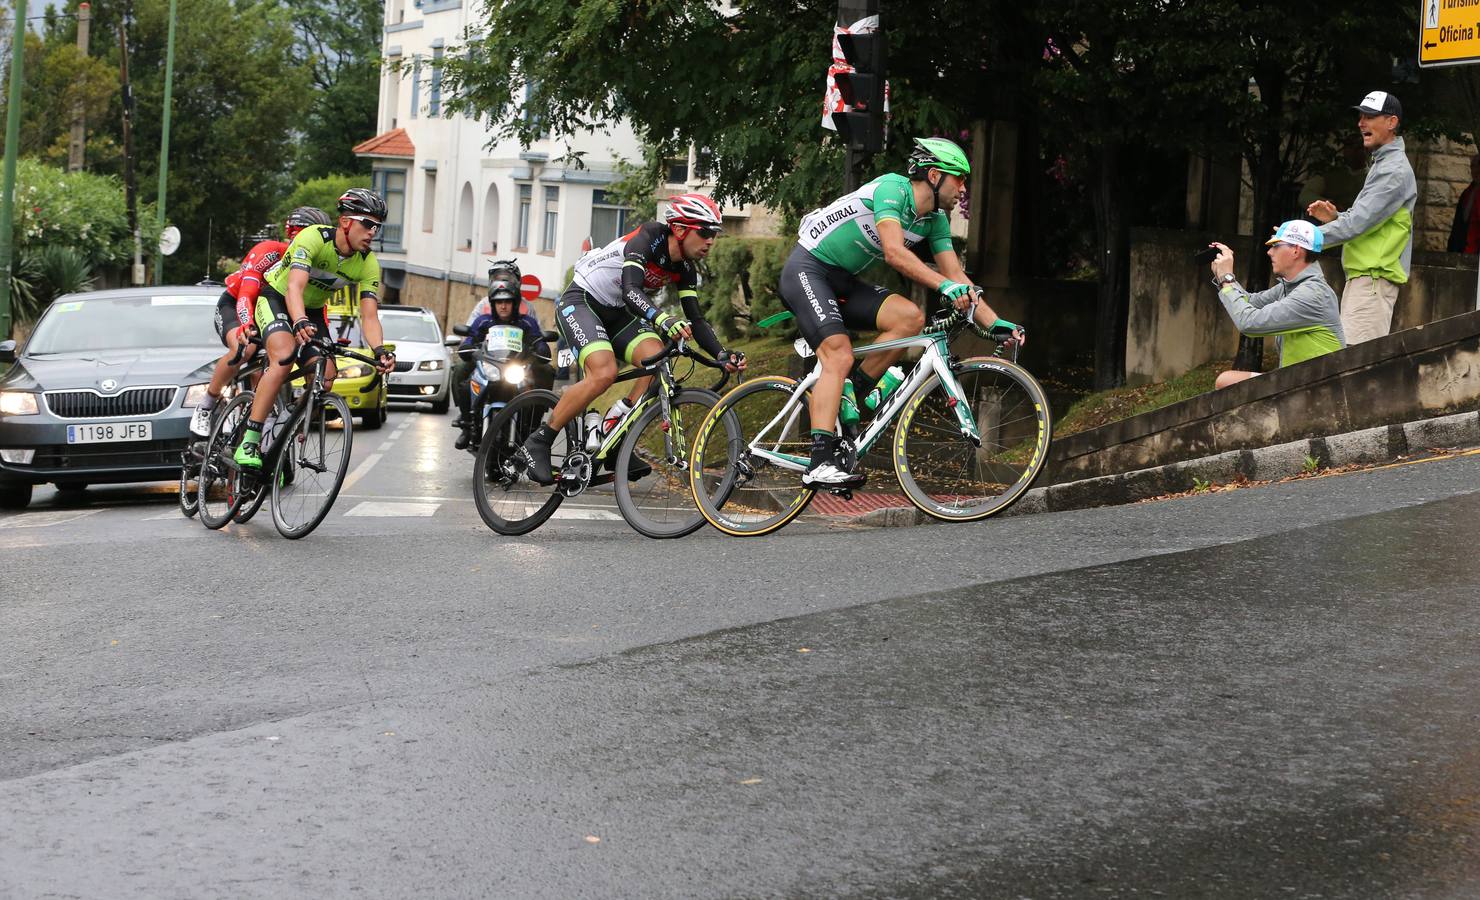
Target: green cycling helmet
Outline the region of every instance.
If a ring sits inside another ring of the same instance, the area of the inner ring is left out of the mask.
[[[964,151],[955,142],[942,138],[914,138],[915,149],[910,156],[908,173],[911,177],[923,170],[936,168],[949,174],[965,177],[970,174],[970,164]]]

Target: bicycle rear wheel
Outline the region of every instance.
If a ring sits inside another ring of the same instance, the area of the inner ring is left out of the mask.
[[[250,408],[255,395],[249,391],[245,391],[229,401],[222,410],[204,443],[199,473],[197,477],[197,502],[200,522],[213,530],[223,527],[236,513],[243,503],[242,476],[233,458],[235,449],[250,417]]]
[[[178,498],[179,508],[185,517],[190,518],[195,516],[199,507],[199,499],[197,478],[200,467],[200,462],[197,447],[204,449],[204,442],[194,442],[183,451]]]
[[[516,455],[524,441],[547,420],[558,399],[552,391],[536,389],[520,393],[493,417],[482,437],[474,471],[474,499],[479,515],[490,529],[507,536],[527,534],[547,521],[564,499],[556,485],[542,486],[532,480]],[[580,447],[576,422],[572,421],[556,435],[551,452],[552,468],[558,472],[570,448]]]
[[[897,426],[894,461],[899,482],[909,500],[928,515],[946,521],[976,521],[1007,509],[1028,491],[1045,466],[1052,432],[1047,396],[1028,372],[1005,360],[977,359],[963,361],[955,374],[967,402],[964,410],[954,403],[936,375],[924,383],[906,403]],[[980,446],[962,434],[961,415],[973,421],[980,438]]]
[[[312,532],[329,512],[347,474],[352,442],[352,426],[349,407],[343,397],[324,392],[303,414],[291,422],[280,439],[281,444],[269,451],[277,457],[271,483],[273,520],[280,534],[289,539],[298,539]]]
[[[798,517],[816,494],[801,484],[801,475],[811,456],[811,427],[806,396],[784,416],[779,415],[793,395],[797,383],[792,379],[778,376],[753,379],[731,390],[712,408],[701,425],[691,454],[690,487],[699,511],[709,523],[725,533],[736,536],[760,536],[775,531]]]
[[[676,393],[671,406],[671,416],[665,420],[660,403],[653,403],[632,426],[617,452],[614,488],[618,507],[626,521],[641,534],[656,539],[683,537],[698,529],[705,521],[695,503],[688,476],[693,441],[703,420],[720,399],[716,393],[701,389],[685,389]],[[733,482],[733,473],[727,469],[718,469],[712,475],[716,480],[704,487],[711,496],[725,493]],[[739,437],[738,430],[730,427],[731,419],[725,417],[723,426],[737,433],[727,434],[726,439]],[[642,475],[634,480],[631,475],[634,465]]]

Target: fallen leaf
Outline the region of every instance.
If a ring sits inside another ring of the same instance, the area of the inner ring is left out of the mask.
[[[804,647],[803,648],[799,648],[798,653],[808,653],[812,652],[810,648]]]
[[[117,640],[113,640],[110,642],[110,646],[117,646],[120,642]]]
[[[385,736],[394,736],[396,733],[393,731],[386,731],[382,733]]]
[[[764,779],[757,777],[753,777],[738,782],[742,785],[752,785],[761,783]]]
[[[601,838],[595,835],[587,835],[584,839],[587,843],[594,844],[600,843]]]

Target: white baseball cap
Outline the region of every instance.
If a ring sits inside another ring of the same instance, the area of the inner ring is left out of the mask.
[[[1271,245],[1278,243],[1286,243],[1301,247],[1313,253],[1321,252],[1324,242],[1323,233],[1314,224],[1302,219],[1285,221],[1275,231],[1272,237],[1264,243]]]

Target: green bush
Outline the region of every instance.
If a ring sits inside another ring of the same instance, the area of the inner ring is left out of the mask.
[[[741,335],[736,318],[747,319],[752,323],[784,309],[777,291],[782,266],[794,242],[790,239],[730,237],[717,241],[707,259],[707,277],[699,290],[706,318],[721,337],[728,340]],[[766,333],[784,336],[794,331],[793,325],[771,327]]]
[[[279,206],[274,212],[273,225],[280,224],[293,209],[303,206],[317,207],[333,218],[338,198],[348,189],[356,187],[370,187],[367,177],[356,175],[334,174],[300,183]]]
[[[46,247],[57,246],[74,248],[89,266],[124,265],[132,259],[133,244],[128,225],[125,194],[122,186],[115,178],[83,172],[71,174],[28,158],[17,162],[13,234],[14,246],[18,255],[36,254]],[[138,212],[144,248],[157,246],[158,238],[154,225],[155,217],[152,207],[142,204]]]

